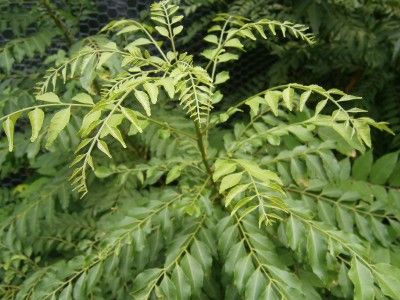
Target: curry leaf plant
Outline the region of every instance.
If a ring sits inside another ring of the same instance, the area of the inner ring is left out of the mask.
[[[67,132],[71,137],[60,160],[65,162],[65,153],[70,153],[69,168],[57,166],[51,175],[43,171],[41,177],[16,191],[15,204],[9,204],[1,220],[0,293],[3,299],[333,299],[400,299],[400,176],[400,164],[397,151],[375,159],[371,151],[370,128],[390,131],[385,123],[376,122],[354,105],[360,98],[335,89],[292,83],[273,87],[237,101],[226,110],[220,108],[224,100],[222,85],[231,78],[226,67],[237,59],[249,43],[274,36],[299,39],[311,45],[316,41],[304,25],[266,19],[254,20],[223,14],[217,16],[204,39],[204,50],[199,57],[194,57],[180,48],[176,41],[184,29],[178,7],[169,0],[151,5],[151,24],[128,20],[114,21],[103,28],[99,35],[87,38],[72,47],[68,58],[52,67],[36,86],[36,104],[0,117],[10,152],[14,149],[14,134],[18,120],[27,119],[32,127],[31,141],[44,146],[43,155],[54,159]]]

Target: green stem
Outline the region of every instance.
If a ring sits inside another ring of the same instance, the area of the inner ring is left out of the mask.
[[[48,0],[42,0],[41,3],[44,7],[49,15],[53,20],[57,27],[61,30],[67,41],[69,45],[73,44],[75,39],[73,35],[68,28],[61,18],[60,19],[57,15],[56,9],[55,11]]]
[[[203,163],[207,171],[207,172],[210,176],[211,181],[214,185],[215,187],[215,184],[212,178],[213,173],[209,164],[203,139],[203,135],[202,133],[199,125],[198,122],[194,121],[196,132],[198,148],[199,148],[202,158]]]

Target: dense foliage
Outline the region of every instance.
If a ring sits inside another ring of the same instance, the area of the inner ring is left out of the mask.
[[[396,133],[400,132],[400,100],[399,96],[400,66],[400,1],[374,0],[330,0],[326,1],[314,0],[225,0],[182,0],[182,6],[186,14],[194,20],[188,27],[189,34],[185,35],[182,40],[187,43],[195,41],[199,32],[203,32],[208,28],[216,10],[226,11],[231,14],[244,16],[252,19],[267,18],[310,24],[311,29],[317,36],[318,42],[312,48],[293,40],[282,43],[282,40],[270,39],[249,49],[248,53],[233,70],[242,83],[235,96],[240,97],[272,85],[296,82],[334,87],[364,97],[363,107],[367,109],[373,117],[390,122],[392,128]],[[377,144],[375,150],[381,153],[400,148],[399,136],[376,135]],[[195,14],[201,12],[202,18],[196,18]],[[241,66],[248,66],[243,74]]]
[[[258,41],[271,40],[275,44],[298,40],[303,50],[319,46],[305,25],[267,18],[249,19],[232,14],[215,14],[204,39],[201,53],[188,54],[182,46],[193,37],[185,32],[179,9],[171,0],[151,5],[150,21],[118,20],[106,25],[98,35],[86,38],[47,60],[51,67],[39,66],[36,77],[22,83],[8,74],[5,92],[24,92],[19,101],[2,100],[2,149],[0,160],[2,177],[25,161],[36,175],[11,189],[1,187],[0,242],[0,296],[5,299],[330,299],[344,298],[365,299],[400,299],[400,162],[397,151],[376,158],[371,151],[371,128],[391,133],[386,123],[376,121],[365,115],[360,98],[335,88],[326,89],[318,85],[287,83],[255,91],[256,83],[250,96],[232,89],[233,66],[242,60],[244,50]],[[196,5],[213,5],[213,1],[199,1]],[[183,12],[192,13],[186,5]],[[4,71],[11,72],[11,64]]]

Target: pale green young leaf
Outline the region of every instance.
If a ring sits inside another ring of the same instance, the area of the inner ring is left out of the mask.
[[[148,95],[144,92],[143,91],[135,90],[135,92],[134,93],[136,98],[140,103],[145,111],[147,115],[148,116],[152,115],[151,114],[150,104]]]
[[[158,26],[153,27],[156,29],[159,34],[165,37],[169,37],[169,33],[168,30],[164,27]]]
[[[98,149],[104,153],[110,158],[112,158],[111,154],[110,154],[108,146],[104,141],[100,140],[98,140],[97,145]]]
[[[122,107],[121,106],[121,110],[123,114],[131,123],[137,130],[138,131],[141,133],[143,132],[143,129],[140,127],[136,112],[128,108]]]
[[[71,99],[74,101],[85,104],[94,104],[92,97],[89,94],[85,93],[80,93],[76,95]]]
[[[41,101],[53,103],[59,103],[61,102],[59,98],[55,93],[51,92],[46,92],[48,93],[41,94],[36,96],[36,99]]]
[[[158,84],[163,86],[163,87],[167,93],[167,94],[171,99],[174,98],[175,91],[175,87],[174,82],[172,78],[163,78],[158,81]]]
[[[28,115],[32,129],[31,142],[34,142],[37,138],[40,131],[42,127],[44,118],[44,111],[39,108],[35,108],[35,109],[29,112]]]
[[[127,146],[124,140],[120,131],[117,127],[111,126],[107,126],[108,129],[110,133],[123,147],[124,148],[128,147]]]
[[[294,89],[290,87],[288,87],[283,90],[282,95],[283,101],[287,109],[288,109],[291,111],[293,109],[294,93]]]
[[[175,36],[181,33],[183,29],[183,27],[184,26],[180,25],[174,28],[173,29],[173,36]]]
[[[156,104],[158,98],[158,94],[159,92],[158,88],[155,84],[147,82],[143,85],[143,86],[145,90],[150,97],[151,102],[152,104]]]
[[[316,106],[315,111],[315,115],[318,115],[323,109],[326,105],[328,101],[328,99],[324,99],[326,100],[323,100],[319,102],[318,103]]]
[[[215,163],[214,167],[213,180],[216,181],[223,176],[231,173],[235,171],[236,169],[236,164],[232,162],[230,162],[226,160],[217,160]]]
[[[278,116],[278,110],[279,102],[281,95],[281,93],[277,91],[267,91],[264,97],[266,102],[275,116]]]
[[[304,108],[306,103],[310,96],[312,92],[311,90],[306,90],[308,91],[303,92],[300,97],[299,106],[299,110],[302,111],[303,111]]]
[[[219,192],[221,193],[230,188],[237,185],[240,181],[242,177],[243,173],[241,172],[237,173],[230,174],[224,177],[221,181]]]
[[[219,73],[216,76],[214,84],[219,85],[217,84],[221,84],[225,82],[230,79],[229,72],[227,71],[223,71]]]
[[[258,179],[263,182],[267,182],[274,181],[280,184],[282,184],[282,182],[277,174],[269,170],[263,169],[253,162],[254,161],[240,159],[236,161],[252,176]]]
[[[244,47],[242,43],[241,43],[239,39],[235,38],[231,39],[226,42],[225,41],[225,46],[227,47],[231,47],[236,48],[242,50]]]
[[[9,152],[11,152],[13,151],[14,141],[14,127],[15,125],[11,118],[7,118],[3,123],[2,125],[5,133],[7,137],[8,143],[8,148]]]
[[[240,184],[242,185],[238,185],[231,189],[227,194],[225,198],[225,205],[226,207],[229,206],[233,199],[240,194],[246,190],[250,184]]]
[[[62,110],[61,110],[55,114],[54,115],[51,120],[50,123],[47,135],[46,148],[49,148],[53,143],[64,128],[66,127],[69,122],[70,118],[70,107],[67,108]]]

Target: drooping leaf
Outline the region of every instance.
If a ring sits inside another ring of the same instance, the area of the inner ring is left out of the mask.
[[[44,118],[44,111],[39,108],[35,108],[35,109],[29,112],[28,115],[32,129],[31,142],[34,142],[37,138],[40,131],[42,127]]]
[[[50,123],[47,135],[46,148],[49,148],[53,143],[61,132],[67,125],[69,122],[71,113],[70,112],[70,107],[69,106],[68,108],[61,110],[55,114],[54,115],[51,120]]]

